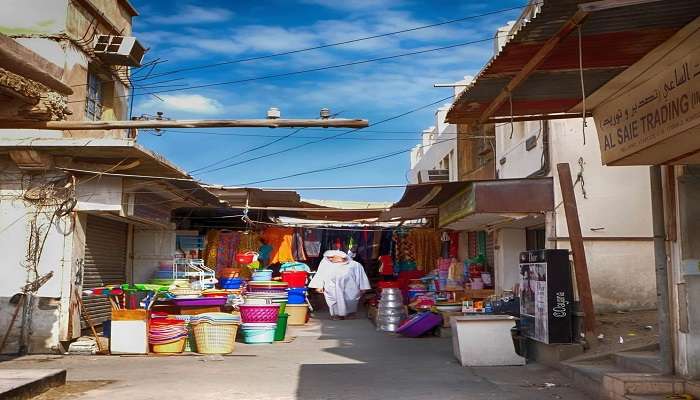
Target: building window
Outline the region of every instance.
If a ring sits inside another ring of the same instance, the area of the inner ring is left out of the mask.
[[[86,102],[86,106],[85,108],[87,120],[99,120],[102,118],[103,98],[103,83],[96,74],[90,73],[88,75],[88,82]]]

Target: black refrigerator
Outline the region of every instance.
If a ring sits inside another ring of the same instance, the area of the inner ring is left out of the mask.
[[[568,250],[549,249],[521,252],[520,257],[520,325],[521,335],[545,343],[571,343],[573,339],[572,313],[573,307],[573,295],[571,271]]]

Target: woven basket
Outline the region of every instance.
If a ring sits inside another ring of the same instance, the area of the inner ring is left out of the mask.
[[[252,304],[244,304],[239,306],[242,322],[247,323],[276,323],[279,314],[280,304],[250,305]]]
[[[196,342],[196,352],[204,354],[226,354],[231,353],[234,349],[236,336],[238,329],[238,324],[213,324],[206,322],[201,322],[193,325],[193,329]]]

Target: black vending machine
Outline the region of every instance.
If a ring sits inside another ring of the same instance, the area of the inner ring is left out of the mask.
[[[550,249],[528,251],[520,253],[520,327],[522,335],[544,343],[571,343],[573,339],[572,312],[573,308],[573,295],[571,271],[568,250]]]

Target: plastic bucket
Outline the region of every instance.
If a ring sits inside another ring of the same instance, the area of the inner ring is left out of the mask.
[[[153,344],[152,349],[154,353],[171,354],[182,353],[185,347],[186,338],[182,338],[173,342],[162,344]]]
[[[288,320],[288,325],[292,326],[297,325],[302,325],[306,324],[308,311],[308,304],[288,304],[286,308],[286,313],[289,315]]]
[[[305,287],[307,278],[309,273],[302,271],[285,271],[287,272],[282,272],[281,276],[283,281],[288,283],[289,288],[301,288]]]
[[[219,279],[219,287],[222,289],[240,289],[241,286],[243,282],[244,281],[240,278],[223,278],[223,277]]]
[[[306,304],[306,294],[307,288],[290,288],[288,291],[288,304]]]
[[[252,275],[252,280],[255,281],[270,281],[272,278],[273,271],[271,270],[257,270],[259,271],[255,271]]]
[[[287,302],[286,298],[285,300],[273,300],[272,303],[275,304],[279,304],[280,306],[279,311],[279,315],[281,315],[285,313]]]
[[[285,338],[288,320],[288,314],[283,313],[279,315],[274,335],[274,341],[283,341]]]
[[[244,343],[249,344],[269,344],[274,342],[275,338],[275,333],[277,326],[276,322],[275,324],[243,324],[241,330]]]

